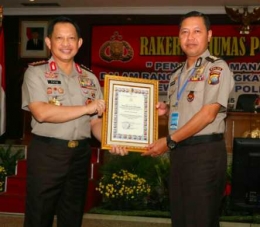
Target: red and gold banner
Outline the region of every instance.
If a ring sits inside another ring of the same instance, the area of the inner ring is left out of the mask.
[[[186,59],[180,48],[178,40],[178,25],[138,25],[130,26],[126,25],[124,26],[94,26],[92,34],[92,60],[91,67],[102,85],[105,74],[109,74],[133,77],[160,80],[159,90],[160,94],[165,94],[168,88],[169,75],[179,63]],[[230,68],[234,73],[236,84],[234,91],[235,100],[240,93],[260,93],[260,38],[258,34],[260,29],[257,25],[253,26],[249,35],[241,35],[239,32],[240,27],[232,25],[212,25],[213,37],[209,45],[211,54],[223,58],[228,62]]]

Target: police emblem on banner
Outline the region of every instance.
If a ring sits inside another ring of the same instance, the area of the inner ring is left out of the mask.
[[[123,40],[122,36],[116,31],[112,37],[111,35],[110,41],[107,41],[101,46],[99,54],[100,54],[101,59],[107,62],[116,61],[120,61],[125,62],[129,61],[133,58],[134,52],[133,48],[131,46],[127,41]]]

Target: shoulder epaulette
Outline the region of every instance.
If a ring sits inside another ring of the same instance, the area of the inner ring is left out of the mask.
[[[41,65],[48,64],[48,61],[44,60],[40,61],[34,62],[28,64],[28,65],[33,66],[37,66]]]
[[[93,73],[93,71],[87,67],[81,64],[80,67],[85,70],[90,72]]]
[[[170,74],[172,74],[176,72],[178,70],[183,67],[185,63],[183,62],[181,63],[180,63],[175,67],[173,71],[170,72]]]
[[[213,63],[216,61],[221,60],[221,58],[213,56],[209,55],[211,56],[206,57],[205,59],[210,62]]]

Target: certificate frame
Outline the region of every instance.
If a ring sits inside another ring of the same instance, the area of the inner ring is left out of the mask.
[[[103,114],[103,119],[101,148],[110,150],[115,145],[125,147],[128,151],[139,152],[144,152],[149,144],[158,139],[158,111],[156,111],[156,105],[158,101],[158,80],[152,80],[129,77],[126,77],[114,75],[105,75],[104,88],[104,98],[106,105],[106,109]]]

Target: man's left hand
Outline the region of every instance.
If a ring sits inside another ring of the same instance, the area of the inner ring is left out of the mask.
[[[128,155],[128,150],[125,148],[127,147],[119,146],[114,145],[111,150],[109,150],[110,153],[114,155],[119,155],[123,156]]]
[[[147,151],[144,152],[140,155],[144,156],[147,156],[156,157],[161,155],[167,152],[168,150],[168,148],[166,142],[166,138],[164,137],[162,138],[161,138],[157,140],[153,143],[151,144],[147,147]]]

